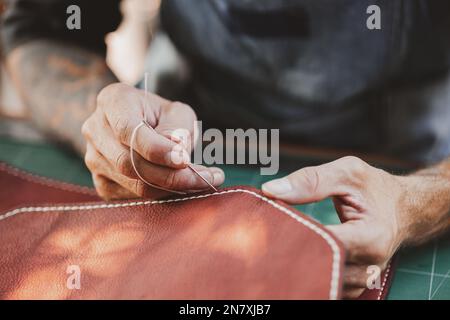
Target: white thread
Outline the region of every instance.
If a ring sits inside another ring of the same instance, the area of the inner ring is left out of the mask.
[[[186,194],[186,193],[179,191],[171,190],[151,183],[146,180],[140,173],[135,163],[134,156],[135,151],[134,144],[136,136],[137,133],[140,128],[144,126],[149,126],[145,121],[144,119],[133,131],[131,136],[130,145],[130,157],[132,166],[135,172],[139,179],[150,187],[169,192],[177,194],[182,194],[182,195]]]
[[[146,125],[150,130],[154,130],[152,126],[147,122],[147,116],[146,114],[148,106],[148,84],[149,74],[147,71],[144,75],[144,98],[143,119],[140,124],[135,127],[132,133],[130,143],[130,153],[131,163],[134,170],[139,179],[150,187],[169,192],[182,195],[186,195],[187,193],[181,191],[173,190],[157,185],[151,183],[146,180],[140,173],[136,165],[134,158],[135,150],[134,145],[137,133],[139,129]],[[214,192],[219,191],[190,164],[187,164],[188,168],[204,181]]]
[[[381,300],[381,298],[383,294],[389,275],[391,268],[391,263],[393,262],[389,262],[383,281],[382,286],[378,295],[377,300]]]
[[[146,180],[140,173],[137,167],[134,159],[135,151],[134,145],[137,133],[139,129],[145,126],[151,129],[154,129],[148,124],[147,119],[148,97],[148,85],[149,73],[145,71],[144,78],[144,101],[143,114],[143,118],[140,124],[135,127],[132,133],[130,141],[130,157],[132,166],[136,174],[140,180],[149,186],[153,188],[173,193],[183,195],[187,193],[178,191],[168,189],[151,183]]]
[[[241,189],[233,189],[220,192],[175,199],[161,200],[152,200],[123,203],[107,203],[86,205],[74,206],[55,206],[19,208],[8,212],[0,216],[0,221],[5,219],[22,213],[45,212],[75,211],[84,210],[93,210],[115,208],[131,207],[140,206],[170,203],[185,201],[204,198],[226,194],[239,192],[249,194],[269,204],[305,226],[313,231],[323,238],[330,247],[333,254],[333,259],[331,276],[330,291],[329,296],[331,300],[335,300],[338,298],[341,257],[339,247],[336,242],[329,233],[314,224],[275,202],[252,191]]]
[[[144,119],[133,131],[131,136],[130,147],[130,157],[132,166],[135,172],[139,179],[150,187],[173,193],[183,195],[188,194],[185,192],[173,190],[157,185],[151,183],[146,180],[140,173],[135,162],[134,155],[135,151],[134,144],[138,130],[142,127],[145,126],[152,130],[154,130]],[[195,174],[200,178],[215,192],[219,191],[205,178],[190,164],[186,166]]]

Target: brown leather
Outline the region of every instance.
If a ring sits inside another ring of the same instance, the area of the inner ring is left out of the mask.
[[[112,203],[94,202],[83,204],[77,202],[96,199],[91,190],[29,176],[1,165],[0,174],[1,187],[0,198],[0,254],[2,263],[0,278],[0,297],[4,299],[68,299],[287,299],[335,299],[340,297],[344,253],[341,244],[319,224],[292,208],[264,197],[255,189],[245,188],[225,189],[213,194],[194,195],[186,198],[157,201],[133,201]],[[66,269],[72,265],[79,266],[81,273],[81,289],[68,289]],[[42,203],[52,203],[63,199],[66,205],[43,206]]]
[[[48,179],[29,174],[0,163],[0,213],[5,221],[5,212],[13,212],[17,207],[39,206],[44,202],[48,204],[57,203],[64,199],[65,204],[99,200],[94,190]],[[61,288],[61,283],[58,287],[61,292],[52,290],[50,296],[46,287],[39,287],[29,286],[28,290],[21,289],[17,290],[20,281],[16,280],[26,277],[33,270],[42,269],[39,265],[35,266],[34,262],[31,268],[23,267],[25,263],[19,264],[21,251],[16,251],[14,245],[7,250],[2,251],[2,257],[8,257],[10,263],[2,266],[0,276],[0,297],[7,298],[23,298],[27,297],[36,298],[85,298],[84,293],[78,291],[74,294],[66,289]],[[359,299],[373,300],[386,298],[394,273],[395,261],[392,261],[381,277],[381,289],[366,290]],[[41,246],[33,244],[33,237],[23,237],[16,235],[19,239],[12,240],[19,249],[26,250],[27,241],[31,241],[28,251],[29,261],[35,261],[34,253],[40,255],[39,250],[35,250]],[[42,223],[38,219],[25,219],[24,226],[20,230],[29,230],[34,220],[37,229],[44,228],[49,236],[54,235],[52,223],[50,227],[46,223]],[[63,233],[59,234],[68,241],[65,245],[72,245],[71,251],[65,256],[66,261],[74,258],[70,257],[83,249],[87,245],[79,242],[70,244],[71,232],[64,231],[68,233],[67,237]],[[115,251],[121,248],[119,242],[112,242],[110,250]],[[21,265],[22,274],[13,276],[15,268]],[[0,228],[8,228],[12,220],[7,223],[0,221]],[[60,263],[58,259],[51,259],[45,264]],[[101,298],[107,296],[90,294],[89,298]],[[103,258],[92,258],[91,265],[97,261],[101,262]],[[82,228],[86,235],[92,232],[90,228]],[[4,243],[12,241],[3,236],[0,239]],[[58,267],[52,266],[50,270],[58,269],[59,273],[63,272]],[[166,297],[176,298],[169,291]],[[131,298],[132,296],[118,294],[123,298]],[[15,233],[19,228],[13,227],[11,234]],[[68,275],[59,274],[57,279]],[[91,222],[87,221],[86,225],[91,226]],[[194,298],[191,294],[185,298]],[[48,255],[52,256],[50,247]],[[48,213],[54,216],[56,212]],[[96,215],[90,215],[94,220]],[[37,233],[42,234],[43,230]],[[15,295],[10,294],[15,291]],[[106,211],[111,209],[103,209]]]
[[[95,190],[89,188],[61,182],[31,174],[12,167],[0,162],[0,212],[8,210],[15,207],[20,207],[32,205],[37,205],[45,203],[59,203],[63,201],[66,203],[74,203],[78,202],[99,200]]]

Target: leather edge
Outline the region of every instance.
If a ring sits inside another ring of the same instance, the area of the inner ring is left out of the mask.
[[[97,196],[95,189],[65,182],[60,181],[45,177],[37,175],[33,173],[20,169],[14,167],[4,162],[0,162],[0,170],[23,180],[37,184],[43,185],[49,187],[66,191],[79,193],[93,196]]]
[[[331,262],[332,268],[331,273],[330,294],[329,299],[340,299],[342,291],[342,274],[344,269],[345,253],[341,242],[329,231],[321,224],[294,208],[280,201],[275,201],[264,196],[261,191],[253,187],[241,186],[225,188],[213,193],[209,192],[199,193],[188,196],[176,198],[177,197],[171,197],[161,200],[137,200],[106,202],[89,202],[65,205],[63,204],[54,204],[22,207],[18,207],[10,210],[0,216],[0,221],[22,213],[51,212],[86,210],[93,210],[147,205],[160,204],[183,201],[188,201],[213,196],[228,194],[235,192],[243,192],[254,196],[289,216],[313,231],[324,241],[326,241],[331,251],[332,260]]]

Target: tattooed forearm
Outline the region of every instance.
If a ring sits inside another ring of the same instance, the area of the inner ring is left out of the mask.
[[[95,109],[96,97],[98,93],[102,88],[116,80],[114,76],[105,63],[105,58],[83,49],[49,41],[40,40],[26,44],[14,50],[6,59],[14,81],[34,123],[53,138],[69,144],[80,153],[84,154],[85,144],[81,132],[81,127],[83,123]]]

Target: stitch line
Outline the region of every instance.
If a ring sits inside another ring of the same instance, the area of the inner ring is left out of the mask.
[[[49,187],[66,191],[76,192],[81,194],[92,195],[97,195],[93,189],[55,180],[48,178],[39,176],[16,168],[10,166],[4,163],[0,163],[0,170],[7,173],[24,180],[34,183],[43,185]]]
[[[45,212],[58,212],[63,211],[68,212],[72,211],[105,209],[131,207],[181,202],[190,200],[205,198],[226,194],[239,192],[249,194],[271,205],[277,209],[313,231],[323,238],[330,247],[333,253],[333,259],[329,298],[335,301],[338,297],[340,270],[340,252],[339,247],[334,239],[325,231],[314,224],[275,202],[252,191],[241,189],[233,189],[214,193],[174,199],[162,200],[155,200],[139,201],[124,203],[107,203],[87,205],[69,206],[58,206],[30,207],[18,208],[8,212],[0,216],[0,221],[5,219],[22,213]],[[386,277],[383,286],[383,288],[386,281]]]
[[[381,289],[378,295],[377,300],[381,300],[381,298],[383,294],[389,275],[391,269],[391,265],[392,261],[390,261],[385,274],[382,285]]]

